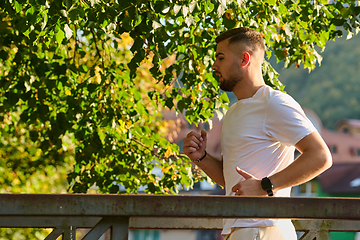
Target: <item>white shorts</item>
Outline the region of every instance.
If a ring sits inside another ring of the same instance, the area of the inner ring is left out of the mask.
[[[283,221],[279,220],[277,225],[270,227],[248,228],[233,228],[230,234],[224,236],[224,240],[297,240],[297,237],[295,229],[293,225],[290,221]]]

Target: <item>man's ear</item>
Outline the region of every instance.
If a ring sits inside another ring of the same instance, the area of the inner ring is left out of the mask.
[[[245,52],[242,54],[241,61],[241,66],[244,67],[248,65],[249,65],[251,56],[249,52]]]

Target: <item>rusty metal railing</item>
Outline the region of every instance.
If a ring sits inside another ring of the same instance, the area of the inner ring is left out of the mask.
[[[225,218],[288,218],[293,219],[297,230],[306,232],[302,239],[311,239],[323,240],[328,238],[328,231],[360,231],[360,199],[350,198],[301,198],[297,197],[285,198],[253,197],[203,196],[189,196],[129,195],[82,195],[64,194],[60,195],[48,194],[0,194],[0,227],[11,227],[26,228],[30,227],[54,229],[45,240],[55,240],[62,234],[64,240],[75,240],[76,228],[92,228],[82,240],[97,239],[110,228],[112,239],[127,240],[129,228],[177,229],[219,229],[221,225],[220,219]]]

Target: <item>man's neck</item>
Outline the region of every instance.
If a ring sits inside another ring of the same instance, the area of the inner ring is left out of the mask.
[[[235,88],[234,88],[233,92],[239,100],[245,99],[247,98],[251,98],[261,87],[265,85],[265,83],[263,79],[262,78],[258,81],[243,81],[239,82]]]

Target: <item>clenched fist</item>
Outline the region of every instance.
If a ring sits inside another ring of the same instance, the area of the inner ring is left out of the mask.
[[[184,140],[183,149],[184,153],[193,161],[195,161],[199,159],[205,155],[206,145],[207,139],[207,135],[206,130],[202,129],[200,134],[196,132],[192,131],[188,133],[188,134]]]

